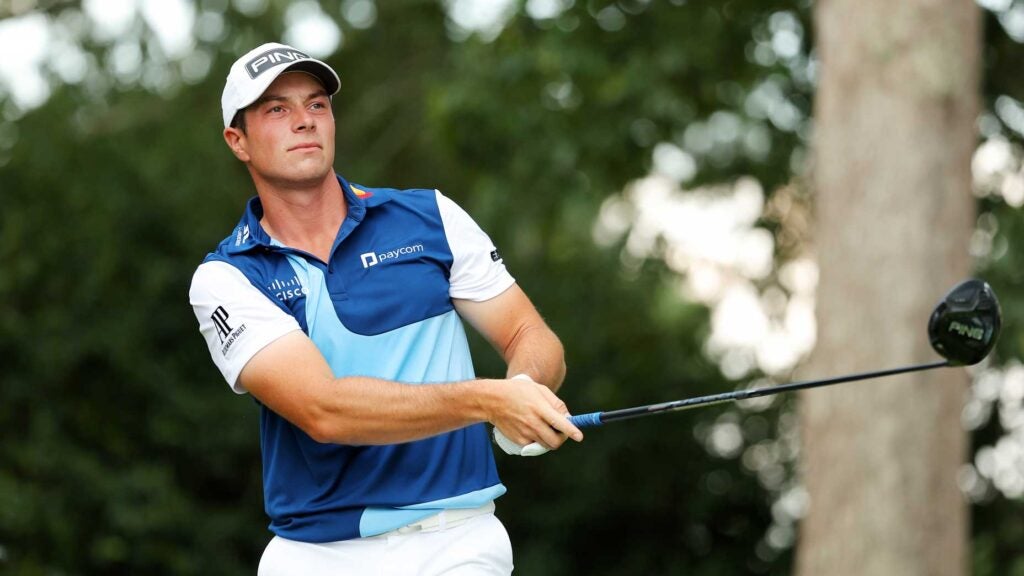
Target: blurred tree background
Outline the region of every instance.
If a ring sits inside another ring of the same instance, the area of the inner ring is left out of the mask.
[[[513,273],[566,344],[569,373],[563,396],[575,412],[615,408],[786,380],[813,341],[801,321],[813,307],[814,247],[809,235],[808,151],[816,70],[809,0],[547,0],[476,2],[469,0],[312,1],[254,0],[0,1],[0,43],[7,69],[0,76],[0,574],[252,574],[269,535],[262,509],[256,405],[231,393],[210,360],[186,298],[191,274],[203,257],[234,226],[252,186],[222,142],[219,99],[226,70],[238,55],[264,41],[283,39],[329,61],[343,78],[334,106],[338,125],[338,171],[362,185],[438,187],[462,204],[490,232]],[[791,397],[630,422],[589,432],[587,441],[538,460],[498,457],[509,493],[498,501],[522,574],[789,574],[806,497],[796,473],[798,447]],[[1024,2],[984,0],[983,106],[972,168],[979,215],[969,248],[978,274],[991,282],[1003,300],[1005,331],[993,362],[976,370],[962,419],[974,442],[959,483],[972,508],[971,561],[976,575],[1024,574],[1024,401],[1022,274],[1015,248],[1024,243],[1023,84]],[[503,372],[496,355],[474,340],[479,375]]]

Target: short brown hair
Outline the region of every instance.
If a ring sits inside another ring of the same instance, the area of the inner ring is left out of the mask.
[[[233,118],[231,122],[230,127],[240,130],[243,134],[247,135],[247,130],[245,116],[245,112],[248,108],[244,108],[238,110]]]

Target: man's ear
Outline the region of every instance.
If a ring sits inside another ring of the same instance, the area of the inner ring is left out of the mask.
[[[237,128],[232,127],[228,127],[224,129],[223,135],[226,143],[236,157],[243,162],[248,162],[250,157],[247,151],[247,139],[245,134]]]

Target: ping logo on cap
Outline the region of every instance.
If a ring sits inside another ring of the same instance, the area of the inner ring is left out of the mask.
[[[245,68],[250,78],[254,79],[266,71],[281,63],[290,63],[305,59],[311,58],[306,54],[290,48],[273,48],[254,57],[245,64]]]

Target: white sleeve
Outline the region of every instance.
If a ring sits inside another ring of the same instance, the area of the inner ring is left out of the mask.
[[[515,281],[506,268],[493,243],[487,235],[465,211],[454,202],[439,191],[435,191],[438,205],[448,243],[453,255],[453,261],[449,281],[449,294],[451,298],[485,301],[499,295],[510,287]]]
[[[294,317],[286,313],[251,284],[247,278],[235,267],[225,262],[211,261],[200,265],[193,276],[189,297],[202,334],[207,342],[212,358],[233,391],[241,395],[247,392],[238,381],[238,376],[248,361],[263,348],[287,333],[301,329]]]

